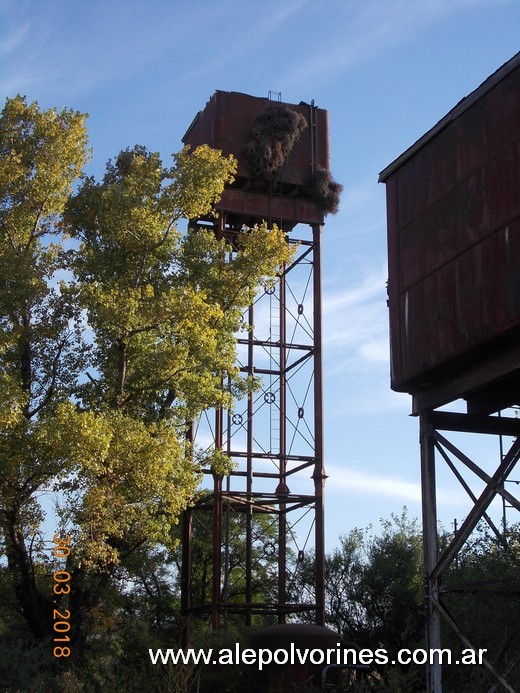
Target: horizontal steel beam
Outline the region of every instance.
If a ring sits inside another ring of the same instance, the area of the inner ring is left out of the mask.
[[[512,417],[504,417],[447,412],[433,411],[428,414],[428,420],[435,429],[461,432],[503,435],[514,437],[520,436],[520,419]]]

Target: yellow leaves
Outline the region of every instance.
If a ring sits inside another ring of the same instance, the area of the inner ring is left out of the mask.
[[[78,411],[71,402],[65,402],[58,405],[43,430],[43,434],[51,447],[54,455],[67,460],[69,474],[85,468],[101,470],[107,457],[113,434],[112,430],[108,422],[101,416],[92,411],[82,412]],[[82,480],[80,476],[75,484],[81,486]]]
[[[7,100],[0,116],[0,140],[9,154],[0,158],[0,197],[3,202],[2,223],[9,232],[13,246],[19,247],[30,242],[31,237],[48,218],[61,212],[75,181],[88,157],[85,122],[86,116],[70,110],[40,110],[37,103],[27,104],[24,97],[19,96]]]
[[[9,374],[4,372],[0,374],[0,431],[6,432],[20,422],[23,416],[23,411],[27,402],[27,398],[20,388],[15,378]],[[0,360],[2,356],[0,352]]]
[[[85,440],[85,453],[78,472],[82,487],[81,503],[71,511],[81,529],[77,544],[77,550],[84,564],[106,565],[120,561],[119,549],[145,544],[168,543],[171,526],[194,492],[198,478],[180,442],[176,428],[165,422],[148,424],[116,411],[107,411],[94,416],[78,412],[78,422],[83,417],[88,421],[81,434]],[[102,458],[92,452],[93,437],[100,432],[105,436],[104,454]]]
[[[141,295],[142,300],[153,299],[155,295],[155,291],[153,285],[149,284],[145,284],[140,287]]]
[[[63,403],[56,408],[51,416],[31,424],[22,419],[10,437],[10,445],[6,445],[5,433],[0,440],[0,451],[2,455],[2,478],[9,473],[12,492],[0,482],[1,501],[19,503],[24,499],[12,484],[23,484],[28,473],[37,484],[53,482],[55,489],[62,488],[62,510],[74,534],[75,554],[84,568],[93,567],[104,570],[120,561],[125,552],[136,547],[170,543],[171,528],[195,491],[199,475],[174,424],[164,421],[149,424],[117,411],[89,412],[78,411],[71,403]]]
[[[234,469],[236,469],[236,465],[231,458],[219,449],[214,449],[207,451],[202,455],[201,464],[210,468],[215,475],[220,476],[226,476]]]
[[[247,275],[265,279],[274,278],[279,271],[290,259],[294,254],[296,247],[288,244],[284,232],[275,225],[271,228],[264,222],[249,229],[244,229],[238,240],[238,251],[235,261],[237,271]]]
[[[139,195],[128,190],[126,186],[116,185],[101,191],[97,213],[96,221],[100,226],[105,242],[111,244],[134,255],[138,252],[150,249],[162,241],[166,227],[170,220],[161,206],[159,198]]]
[[[233,316],[233,311],[247,307],[252,301],[259,286],[274,279],[295,252],[295,246],[288,244],[284,233],[275,225],[270,230],[265,222],[250,228],[244,228],[237,238],[237,249],[233,250],[225,241],[217,241],[214,234],[208,231],[191,231],[184,240],[181,249],[183,263],[188,271],[191,281],[207,291],[208,299],[221,305],[229,316]]]
[[[236,170],[236,162],[231,155],[227,158],[223,157],[221,151],[212,149],[206,145],[202,145],[191,152],[188,146],[173,156],[174,162],[174,167],[170,173],[173,180],[167,189],[168,195],[174,209],[178,210],[178,215],[189,219],[206,215],[211,213],[213,204],[218,201],[226,184],[231,183]]]

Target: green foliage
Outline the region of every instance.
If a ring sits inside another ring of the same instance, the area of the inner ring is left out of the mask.
[[[40,237],[51,230],[56,215],[61,212],[72,190],[72,185],[79,175],[87,157],[86,144],[85,115],[71,110],[57,110],[40,111],[37,103],[27,104],[25,98],[18,96],[7,100],[0,118],[0,188],[2,192],[2,229],[12,250],[16,252],[31,242],[34,236]]]
[[[232,182],[237,167],[233,157],[223,158],[220,151],[212,149],[206,145],[202,145],[191,153],[189,145],[173,156],[174,166],[168,173],[171,182],[166,191],[166,197],[177,213],[177,217],[184,217],[189,219],[212,214],[212,205],[218,201],[225,185]]]
[[[425,648],[422,536],[417,522],[409,519],[405,511],[400,515],[381,521],[381,531],[375,536],[370,529],[354,529],[341,539],[340,546],[326,557],[326,623],[342,634],[344,639],[373,651],[381,647],[394,656],[399,649]],[[519,585],[520,561],[519,526],[512,526],[498,537],[483,524],[468,540],[443,579],[443,589],[452,588],[442,595],[442,601],[475,648],[487,648],[486,657],[516,690],[519,686],[520,606],[515,596]],[[375,665],[369,675],[365,675],[359,690],[415,692],[425,690],[425,665]],[[495,681],[482,666],[442,665],[443,691],[460,693],[491,690]],[[443,622],[442,647],[450,649],[455,659],[466,646],[447,623]],[[305,560],[299,586],[306,590],[312,583],[313,557]],[[445,545],[451,537],[442,533],[439,544]]]
[[[326,597],[326,624],[341,634],[344,640],[354,642],[362,648],[376,649],[381,647],[394,654],[401,648],[424,647],[422,551],[422,538],[417,522],[407,517],[406,508],[400,516],[392,515],[391,520],[381,520],[381,534],[373,535],[370,529],[355,529],[340,538],[340,546],[326,557],[325,571]],[[366,683],[375,688],[414,692],[423,688],[424,668],[415,666],[393,666],[375,664]],[[301,578],[305,587],[312,583],[313,557],[306,559]]]
[[[272,279],[291,254],[282,231],[264,225],[245,231],[234,249],[211,233],[182,232],[176,227],[181,218],[207,216],[236,169],[235,161],[206,146],[176,154],[170,167],[140,145],[122,152],[108,164],[102,181],[84,177],[73,193],[74,186],[88,157],[85,115],[69,111],[44,110],[18,96],[7,101],[0,117],[0,490],[0,536],[4,544],[9,579],[4,588],[23,616],[28,628],[26,635],[43,641],[52,634],[52,566],[42,550],[43,497],[54,498],[58,528],[70,535],[72,550],[65,567],[71,576],[71,594],[59,603],[74,612],[73,650],[78,661],[93,643],[92,633],[105,633],[108,643],[121,619],[124,585],[143,579],[146,561],[160,546],[172,551],[178,515],[193,498],[204,461],[225,474],[222,455],[215,450],[210,460],[192,461],[185,423],[209,406],[230,406],[231,395],[222,388],[223,379],[231,380],[233,394],[253,385],[240,379],[235,364],[235,334],[240,328],[240,314],[261,284]]]

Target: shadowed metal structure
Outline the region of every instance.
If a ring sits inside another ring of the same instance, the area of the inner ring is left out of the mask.
[[[210,488],[184,516],[183,529],[182,603],[184,642],[188,643],[191,619],[206,614],[215,631],[226,626],[233,613],[250,626],[261,615],[264,622],[284,622],[310,612],[317,624],[324,624],[324,553],[323,498],[325,475],[323,456],[320,250],[324,208],[313,192],[309,176],[329,170],[328,113],[310,104],[292,105],[242,94],[216,91],[204,110],[199,112],[182,140],[193,147],[206,143],[238,159],[238,173],[234,184],[226,189],[216,208],[218,219],[192,219],[190,227],[212,229],[218,238],[226,238],[232,246],[243,228],[262,222],[275,223],[287,233],[287,242],[296,246],[296,254],[274,285],[267,286],[243,315],[244,331],[237,336],[239,365],[243,377],[261,376],[262,387],[236,403],[233,411],[209,411],[192,428],[193,443],[205,449],[219,449],[233,460],[236,468],[226,477],[208,474]],[[196,536],[211,537],[212,549],[204,585],[195,590],[193,550]],[[305,554],[312,550],[315,556],[315,588],[312,594],[296,594],[292,584]],[[274,140],[268,126],[274,116],[298,123],[302,135],[287,143]],[[277,149],[281,159],[262,159],[262,151]],[[254,576],[263,564],[262,585]],[[267,138],[269,146],[255,148]],[[241,542],[232,540],[238,531]]]
[[[458,594],[476,594],[475,610],[479,608],[478,594],[519,593],[519,575],[510,582],[451,584],[448,572],[478,524],[484,521],[500,544],[508,541],[505,530],[495,518],[497,502],[514,513],[520,511],[520,501],[512,475],[520,455],[520,422],[510,409],[520,402],[520,53],[463,100],[433,128],[380,174],[387,188],[391,362],[391,388],[413,395],[413,413],[420,418],[423,518],[428,648],[441,648],[441,624],[453,629],[467,649],[480,647],[446,606]],[[442,553],[438,543],[436,478],[447,469],[467,496],[467,515]],[[514,692],[520,665],[514,629],[506,627],[502,640],[483,662],[482,674],[494,687]],[[428,668],[428,692],[442,692],[442,665],[437,662]],[[494,457],[484,438],[498,440]],[[456,411],[455,400],[466,400],[465,411]],[[451,411],[439,409],[449,403]],[[472,452],[464,452],[468,441]]]

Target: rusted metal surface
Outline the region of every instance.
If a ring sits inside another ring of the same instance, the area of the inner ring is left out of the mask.
[[[280,278],[279,299],[279,330],[280,342],[279,347],[280,381],[279,404],[279,428],[280,432],[279,453],[279,481],[276,491],[280,500],[280,512],[278,526],[278,600],[281,605],[287,602],[287,543],[286,538],[288,529],[287,518],[287,505],[284,501],[289,494],[289,488],[287,484],[287,375],[285,371],[285,365],[287,361],[287,321],[286,317],[287,305],[287,294],[286,276],[284,275]],[[278,616],[278,624],[285,624],[286,614],[281,610]]]
[[[254,402],[253,393],[249,393],[247,407],[247,444],[246,479],[246,497],[247,503],[245,511],[247,520],[246,525],[246,581],[245,618],[246,626],[250,626],[252,618],[252,572],[252,551],[253,537],[252,533],[253,515],[253,505],[254,501],[253,490],[254,446]],[[250,378],[254,376],[255,349],[253,332],[249,331],[247,342],[247,359],[246,370]],[[248,325],[254,325],[254,304],[248,307]],[[231,439],[227,450],[231,451]]]
[[[189,638],[189,630],[188,615],[190,608],[190,587],[192,564],[192,518],[191,509],[189,508],[183,512],[182,523],[182,552],[181,575],[181,645],[183,648],[188,646]]]
[[[236,181],[224,193],[217,207],[231,217],[232,223],[249,225],[261,219],[277,222],[283,221],[284,229],[289,232],[296,223],[323,223],[323,213],[309,197],[308,178],[317,167],[329,171],[330,166],[328,124],[328,112],[311,104],[279,104],[299,113],[306,119],[307,125],[283,167],[270,184],[264,179],[252,177],[243,153],[256,117],[262,114],[273,102],[268,99],[235,92],[217,91],[209,100],[204,109],[198,113],[182,140],[193,148],[203,144],[219,149],[226,155],[233,154],[238,164]]]
[[[236,92],[216,91],[207,103],[204,109],[198,113],[184,137],[183,142],[193,147],[205,144],[221,150],[226,155],[233,154],[238,162],[238,177],[247,179],[251,177],[244,156],[244,148],[256,117],[260,115],[271,105],[279,103],[267,99]],[[279,104],[301,114],[307,122],[307,127],[296,144],[279,178],[280,182],[304,187],[311,172],[311,163],[313,158],[316,166],[329,170],[329,162],[328,111],[303,103],[297,104]]]
[[[520,53],[460,104],[406,153],[380,175],[387,187],[391,358],[391,382],[393,389],[419,395],[467,372],[468,378],[443,401],[470,393],[520,369],[520,360],[513,354],[499,374],[492,369],[495,359],[520,339],[520,84]],[[425,401],[424,406],[438,406],[446,395],[437,389],[432,401]],[[487,362],[488,368],[482,372],[482,362]],[[474,373],[475,363],[481,370]]]
[[[257,222],[259,218],[278,223],[283,226],[284,230],[290,231],[296,223],[305,223],[310,224],[323,222],[323,213],[309,200],[305,198],[282,195],[276,193],[269,196],[263,193],[248,189],[241,189],[227,188],[216,206],[231,217],[234,223],[240,223],[249,226]]]

